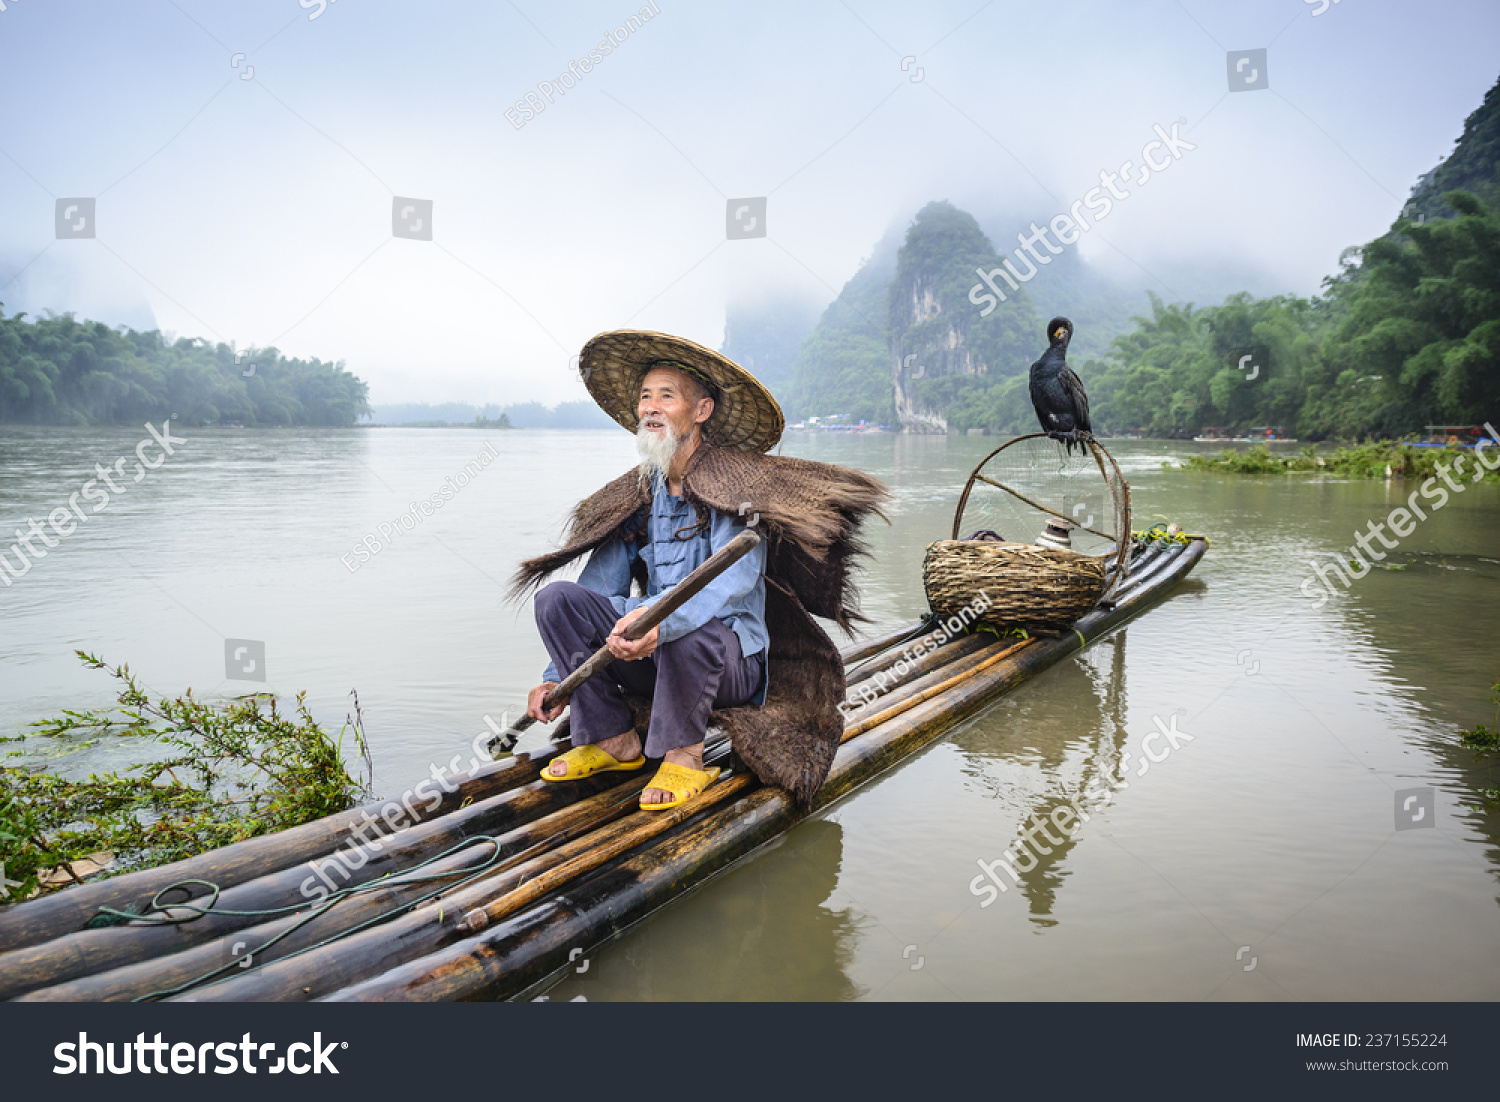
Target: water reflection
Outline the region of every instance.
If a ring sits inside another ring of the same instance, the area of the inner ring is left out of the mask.
[[[1335,622],[1363,651],[1371,685],[1386,685],[1398,707],[1390,709],[1392,721],[1411,728],[1407,738],[1433,757],[1429,767],[1410,773],[1409,784],[1434,784],[1450,793],[1455,814],[1484,845],[1482,850],[1492,876],[1500,880],[1500,808],[1484,804],[1479,790],[1498,784],[1494,758],[1486,760],[1459,745],[1455,730],[1493,722],[1496,707],[1489,699],[1489,686],[1500,677],[1492,630],[1481,613],[1500,596],[1500,565],[1492,556],[1438,549],[1390,555],[1389,569],[1374,569],[1331,606]],[[1452,523],[1444,543],[1461,547],[1483,534]],[[1447,518],[1482,525],[1487,518],[1481,514]]]
[[[1056,896],[1069,874],[1065,861],[1086,833],[1088,824],[1077,822],[1077,808],[1087,813],[1092,804],[1083,793],[1104,788],[1117,777],[1126,741],[1126,642],[1129,629],[1122,629],[1085,656],[1062,662],[1047,674],[1045,699],[1027,702],[1007,728],[1026,732],[1017,745],[996,747],[993,735],[960,738],[956,744],[970,759],[964,771],[996,799],[1019,804],[1022,813],[1014,834],[1006,841],[1019,879],[1014,888],[1027,900],[1030,920],[1037,927],[1053,927]],[[1022,767],[1033,784],[1040,783],[1044,790],[1016,797],[1009,789],[1014,783],[1005,772],[998,780],[992,767],[995,761]],[[1053,815],[1065,807],[1070,810],[1059,817],[1072,831],[1061,829]],[[996,874],[1008,883],[1004,868]]]
[[[837,822],[822,820],[802,823],[780,844],[716,880],[711,891],[698,893],[696,908],[671,907],[659,912],[581,973],[575,971],[547,993],[552,1002],[583,997],[591,1001],[636,1000],[769,1000],[784,1001],[851,1000],[861,993],[847,976],[855,951],[856,922],[850,911],[826,906],[838,882],[843,858],[843,829]]]

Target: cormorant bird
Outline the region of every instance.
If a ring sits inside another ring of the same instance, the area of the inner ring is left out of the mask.
[[[1081,379],[1066,365],[1066,350],[1073,334],[1073,324],[1065,317],[1055,317],[1047,326],[1049,347],[1030,368],[1030,395],[1042,429],[1050,437],[1062,442],[1070,455],[1075,444],[1083,451],[1083,438],[1091,434],[1088,400]]]

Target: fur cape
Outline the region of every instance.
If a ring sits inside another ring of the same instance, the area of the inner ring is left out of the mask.
[[[809,804],[829,772],[845,724],[837,706],[846,692],[843,664],[834,643],[812,617],[831,619],[851,635],[854,624],[863,621],[850,571],[854,558],[866,553],[858,529],[889,495],[880,481],[852,469],[812,461],[717,448],[705,442],[694,452],[682,481],[683,496],[703,515],[703,509],[750,518],[767,541],[765,614],[769,639],[767,700],[762,706],[746,705],[715,712],[713,721],[726,730],[738,755],[763,782],[788,788],[801,803]],[[650,505],[650,496],[634,468],[580,503],[572,512],[563,548],[522,563],[514,579],[512,596],[522,596],[567,563],[621,535],[621,529]],[[634,711],[643,739],[650,712],[639,705]]]

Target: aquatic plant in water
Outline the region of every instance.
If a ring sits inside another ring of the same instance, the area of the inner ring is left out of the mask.
[[[1459,731],[1460,745],[1474,752],[1481,759],[1491,758],[1500,753],[1500,680],[1496,680],[1491,687],[1491,701],[1497,705],[1495,726],[1479,725]],[[1500,804],[1500,786],[1491,785],[1480,790],[1480,794],[1488,805]]]
[[[307,710],[304,692],[296,697],[294,717],[284,714],[271,694],[253,694],[226,701],[200,701],[191,695],[153,700],[138,684],[128,665],[110,669],[101,658],[77,650],[78,657],[90,668],[107,669],[119,684],[116,707],[100,711],[63,711],[60,716],[32,723],[33,733],[0,739],[24,747],[6,753],[0,763],[0,863],[9,882],[9,902],[67,887],[104,863],[106,876],[183,859],[224,845],[309,822],[346,809],[368,796],[373,771],[356,693],[353,712],[335,738],[322,729]],[[107,737],[140,739],[152,758],[121,771],[91,773],[81,779],[57,772],[56,765]],[[347,737],[364,767],[364,780],[351,773],[343,755]],[[36,739],[64,744],[39,755]]]
[[[1465,456],[1464,472],[1473,472],[1473,449],[1459,446],[1443,448],[1419,447],[1410,439],[1398,441],[1375,441],[1338,447],[1334,451],[1320,455],[1314,445],[1307,445],[1295,452],[1274,455],[1265,444],[1256,444],[1244,451],[1226,449],[1215,455],[1188,456],[1177,469],[1253,474],[1303,473],[1319,472],[1349,478],[1411,479],[1422,480],[1436,475],[1439,462],[1450,468],[1461,455]],[[1482,481],[1500,483],[1500,470],[1485,470]]]

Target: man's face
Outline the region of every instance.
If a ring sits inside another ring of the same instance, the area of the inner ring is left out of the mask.
[[[664,435],[669,425],[673,436],[680,438],[687,436],[694,425],[702,424],[712,415],[714,404],[711,398],[694,399],[695,390],[691,381],[679,371],[667,368],[656,368],[647,373],[642,380],[637,409],[641,427],[654,435]]]

